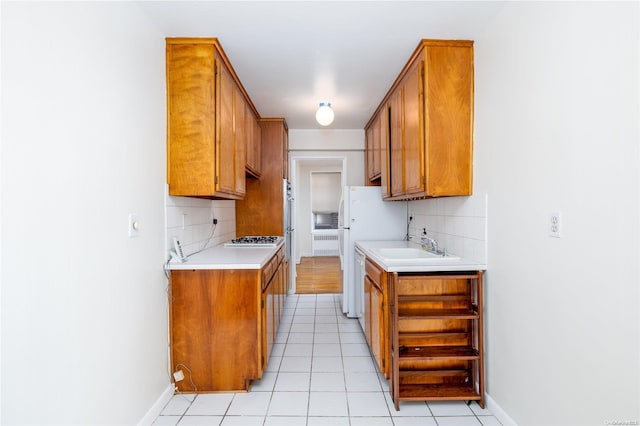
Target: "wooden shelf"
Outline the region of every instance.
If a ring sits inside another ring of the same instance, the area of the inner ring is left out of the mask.
[[[400,362],[404,359],[421,360],[449,359],[464,360],[478,360],[479,354],[477,350],[470,346],[402,346],[398,348]]]
[[[478,319],[478,311],[471,309],[412,309],[399,306],[398,309],[398,315],[400,320],[405,319]]]
[[[399,389],[399,400],[482,400],[481,396],[471,384],[451,385],[444,385],[440,384],[436,385],[412,384],[400,384]]]
[[[469,295],[463,294],[444,294],[440,295],[398,295],[398,300],[399,304],[405,303],[426,302],[464,302],[469,300]]]
[[[390,311],[392,315],[390,348],[391,358],[391,391],[396,410],[400,409],[399,400],[425,401],[432,400],[477,400],[480,406],[484,408],[484,368],[483,364],[482,271],[475,273],[397,274],[390,286],[391,299]]]
[[[398,339],[400,346],[427,346],[431,344],[440,345],[454,345],[463,346],[469,344],[469,336],[467,332],[399,332]]]
[[[457,385],[468,384],[471,380],[473,373],[472,369],[468,368],[462,368],[458,369],[439,369],[403,370],[399,372],[399,381],[400,385],[409,385],[414,384],[427,385],[440,384]]]

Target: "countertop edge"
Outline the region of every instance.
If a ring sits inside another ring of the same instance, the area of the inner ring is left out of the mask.
[[[223,244],[207,248],[199,252],[187,256],[187,260],[182,263],[171,261],[167,263],[166,270],[225,270],[229,269],[244,270],[261,269],[278,251],[285,244],[281,243],[274,247],[230,247]]]

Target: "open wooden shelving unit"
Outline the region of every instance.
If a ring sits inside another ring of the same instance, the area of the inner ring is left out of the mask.
[[[390,286],[390,318],[391,388],[395,407],[398,411],[401,400],[453,400],[478,401],[479,406],[484,407],[484,385],[482,291],[482,270],[472,273],[463,272],[447,273],[393,274]]]

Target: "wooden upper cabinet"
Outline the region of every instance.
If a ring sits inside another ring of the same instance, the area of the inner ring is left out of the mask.
[[[400,86],[392,95],[389,101],[389,138],[388,143],[389,147],[387,151],[389,156],[388,160],[389,166],[389,190],[388,192],[391,197],[403,196],[404,192],[404,173],[405,169],[404,165],[403,146],[403,122],[402,118],[403,102],[403,96],[404,90]]]
[[[473,67],[473,42],[455,42],[451,44],[439,44],[427,45],[424,50],[425,70],[425,94],[424,98],[425,118],[425,162],[427,170],[426,193],[430,195],[472,195],[473,130],[473,100],[474,90]]]
[[[365,167],[366,177],[369,184],[374,183],[375,179],[374,156],[373,128],[373,125],[365,129]]]
[[[261,138],[261,158],[262,172],[259,180],[255,179],[248,179],[245,199],[236,201],[236,236],[257,235],[284,235],[284,208],[283,179],[288,177],[288,128],[286,122],[283,118],[262,118],[259,122]]]
[[[245,119],[245,126],[247,134],[247,155],[246,170],[248,175],[259,178],[261,174],[261,132],[257,118],[246,104]]]
[[[251,132],[247,130],[247,115],[258,115],[216,38],[166,38],[167,108],[167,178],[170,195],[193,196],[211,198],[242,199],[245,194],[245,170],[247,162],[247,152],[248,138]]]
[[[402,116],[403,138],[402,143],[403,149],[402,156],[403,172],[402,192],[409,195],[418,194],[425,191],[423,183],[425,174],[423,158],[424,154],[423,150],[424,144],[422,118],[422,85],[421,72],[423,68],[421,61],[417,61],[410,68],[402,81],[403,94],[401,107],[402,109]]]
[[[472,195],[473,121],[473,41],[422,40],[385,97],[367,126],[372,126],[382,112],[388,111],[388,139],[381,138],[381,186],[387,186],[385,199],[400,200],[445,196]]]
[[[381,176],[381,145],[383,138],[383,131],[385,114],[379,113],[375,118],[371,125],[366,130],[366,157],[367,177],[370,184],[379,185]]]
[[[216,169],[217,173],[215,190],[230,195],[233,199],[233,195],[244,196],[245,191],[244,176],[244,171],[246,160],[246,142],[243,137],[243,127],[236,126],[236,122],[241,119],[244,121],[244,108],[238,108],[239,101],[236,87],[231,74],[225,65],[217,60],[218,92],[216,118],[218,122],[217,131],[217,142]]]

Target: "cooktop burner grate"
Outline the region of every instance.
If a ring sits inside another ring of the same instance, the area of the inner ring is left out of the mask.
[[[224,244],[226,246],[233,246],[240,247],[238,246],[249,247],[265,247],[272,246],[274,247],[278,245],[283,238],[279,236],[245,236],[239,238],[233,239],[229,242]]]

